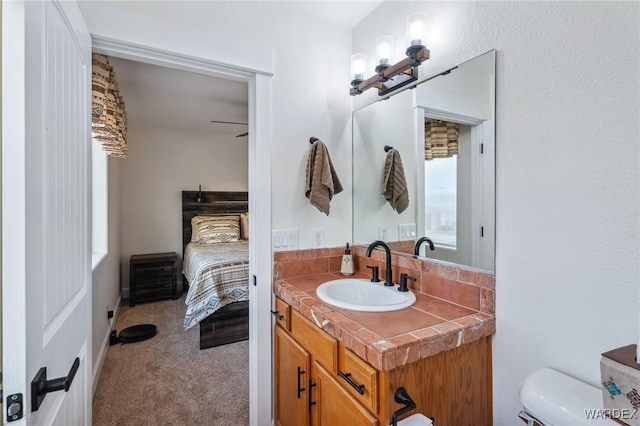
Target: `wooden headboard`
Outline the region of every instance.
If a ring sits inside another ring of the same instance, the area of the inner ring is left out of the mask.
[[[234,214],[238,214],[248,212],[248,192],[231,192],[209,191],[201,191],[204,196],[204,201],[199,203],[195,201],[198,191],[182,191],[183,255],[185,247],[191,241],[191,220],[194,216],[199,215]]]

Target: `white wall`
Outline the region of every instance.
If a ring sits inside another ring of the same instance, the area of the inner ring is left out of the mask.
[[[299,229],[299,248],[311,248],[313,229],[326,229],[325,242],[328,247],[342,245],[351,238],[351,101],[349,95],[349,60],[351,53],[351,33],[349,29],[286,9],[277,2],[150,2],[114,2],[108,4],[117,8],[125,8],[210,31],[239,40],[272,47],[274,51],[274,76],[272,80],[272,115],[271,126],[272,148],[272,229]],[[313,136],[322,139],[327,146],[337,173],[344,187],[344,192],[334,196],[328,217],[309,204],[304,195],[304,178],[309,139]],[[90,13],[93,8],[104,7],[106,3],[95,4],[86,1],[82,6],[83,13]]]
[[[108,343],[108,337],[110,330],[107,315],[107,310],[117,310],[120,303],[120,290],[121,268],[120,264],[121,242],[121,219],[120,212],[121,206],[120,188],[122,159],[108,158],[108,254],[95,268],[92,275],[92,284],[93,288],[92,297],[92,352],[94,380],[99,373],[97,368],[102,363]],[[94,389],[98,382],[94,382]]]
[[[200,183],[203,190],[228,191],[248,191],[248,147],[246,138],[237,138],[233,136],[220,136],[214,139],[202,135],[136,125],[132,123],[128,130],[128,155],[122,162],[121,198],[122,234],[123,295],[128,296],[129,282],[129,259],[132,254],[154,253],[175,251],[182,258],[182,233],[181,190],[197,190]]]
[[[417,3],[394,2],[383,4],[353,30],[353,52],[365,51],[372,58],[375,36],[390,32],[400,40],[408,14],[423,10],[429,18],[427,43],[432,58],[421,67],[423,76],[437,73],[493,48],[497,49],[497,220],[496,295],[497,332],[493,339],[493,366],[494,424],[501,425],[517,424],[519,384],[536,367],[551,366],[595,385],[600,381],[599,362],[601,352],[638,341],[640,313],[639,186],[639,4],[614,2],[421,2]]]

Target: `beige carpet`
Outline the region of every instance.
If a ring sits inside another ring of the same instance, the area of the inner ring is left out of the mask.
[[[177,300],[169,300],[122,307],[115,328],[119,331],[128,326],[146,323],[156,324],[158,330],[157,335],[146,341],[109,347],[93,402],[93,425],[201,425],[240,426],[249,424],[248,341],[240,342],[203,350],[199,349],[199,330],[197,326],[185,331],[182,326],[182,320],[185,312],[184,297]]]

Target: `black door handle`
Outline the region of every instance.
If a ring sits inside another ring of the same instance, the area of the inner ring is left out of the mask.
[[[38,410],[47,393],[62,390],[67,392],[70,388],[74,378],[79,367],[80,361],[77,356],[67,376],[50,380],[47,380],[46,375],[46,367],[42,367],[31,382],[31,411],[33,412]]]

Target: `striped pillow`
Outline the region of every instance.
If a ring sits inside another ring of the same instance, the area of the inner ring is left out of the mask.
[[[240,240],[240,233],[239,216],[196,216],[191,219],[192,229],[192,236],[191,241],[194,242],[206,244],[210,243],[235,242]]]

